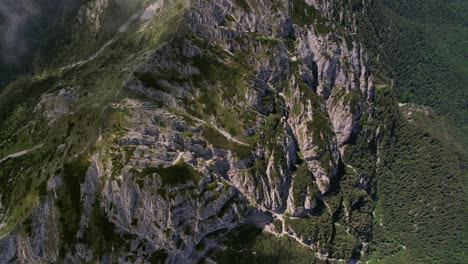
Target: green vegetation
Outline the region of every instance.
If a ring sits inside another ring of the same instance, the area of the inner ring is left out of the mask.
[[[165,250],[158,250],[154,252],[149,259],[148,258],[149,263],[154,264],[160,264],[164,263],[166,258],[167,258],[168,254]]]
[[[333,242],[331,246],[331,251],[333,255],[333,256],[344,259],[351,259],[353,256],[353,252],[356,246],[356,239],[354,236],[347,233],[345,227],[335,224],[334,229],[335,227],[334,234],[334,238]]]
[[[299,81],[299,88],[303,94],[302,104],[306,106],[310,100],[313,111],[313,119],[307,122],[306,125],[308,130],[311,134],[313,141],[317,146],[321,152],[320,161],[323,167],[326,171],[330,168],[331,156],[329,149],[329,142],[333,141],[334,134],[328,113],[325,109],[325,103],[323,99],[318,95],[311,90],[309,86],[302,81]]]
[[[221,148],[231,150],[241,159],[245,159],[250,157],[252,149],[252,147],[243,145],[236,142],[232,141],[227,138],[217,130],[211,127],[206,127],[202,133],[203,137],[207,139],[209,143],[213,145],[214,148]]]
[[[375,0],[364,7],[356,2],[351,9],[358,13],[359,38],[363,40],[373,62],[371,63],[373,74],[386,81],[393,80],[400,102],[412,102],[432,108],[458,130],[456,134],[459,141],[468,147],[468,110],[466,106],[468,79],[468,40],[467,7],[466,2],[457,0],[442,1],[434,0],[416,0],[412,1],[392,0]]]
[[[281,229],[283,229],[283,225],[281,220],[277,219],[276,220],[275,219],[273,223],[274,225],[274,229],[276,233],[281,234],[283,230]]]
[[[21,168],[22,164],[26,165],[28,161],[37,162],[41,161],[38,156],[27,155],[16,159],[9,159],[3,162],[0,167],[0,186],[2,186],[2,193],[1,202],[5,211],[11,210],[10,214],[6,219],[7,227],[1,230],[0,235],[4,235],[6,230],[5,229],[13,227],[16,222],[26,218],[35,202],[38,195],[34,190],[36,186],[39,176],[37,172],[33,173],[32,171],[29,177],[18,175],[18,168]]]
[[[207,139],[215,148],[225,148],[232,149],[232,145],[236,144],[238,144],[231,141],[215,129],[211,127],[206,127],[203,131],[202,133],[203,137]]]
[[[328,24],[326,19],[321,15],[319,11],[312,6],[310,6],[303,0],[292,0],[292,6],[291,15],[292,21],[300,26],[304,26],[308,25],[313,24],[315,29],[316,29],[317,33],[324,35],[329,33],[332,29]]]
[[[330,218],[329,214],[323,208],[324,204],[320,204],[322,210],[317,210],[317,215],[312,215],[308,217],[304,218],[293,218],[295,219],[287,218],[286,221],[286,226],[291,228],[297,235],[306,239],[311,239],[314,241],[319,241],[325,244],[329,243],[331,239],[333,229],[333,225]]]
[[[108,135],[112,136],[112,129],[124,130],[124,124],[117,116],[109,126],[105,125],[106,109],[110,104],[121,99],[121,85],[130,72],[130,65],[136,65],[142,62],[147,52],[174,32],[174,27],[178,22],[184,6],[180,6],[181,1],[175,1],[170,3],[159,18],[158,23],[149,30],[132,30],[122,33],[93,60],[83,65],[78,65],[72,68],[60,69],[58,65],[66,64],[70,60],[75,62],[86,57],[67,56],[67,59],[51,65],[40,74],[32,78],[21,78],[7,86],[0,95],[0,160],[11,154],[27,152],[19,157],[9,158],[2,162],[0,168],[1,200],[6,213],[0,220],[5,222],[0,231],[0,236],[9,232],[30,214],[32,208],[41,196],[47,195],[46,182],[50,177],[59,176],[64,171],[64,188],[58,191],[59,196],[61,240],[63,244],[62,255],[74,241],[80,214],[76,210],[80,210],[79,184],[83,176],[81,169],[75,166],[77,156],[81,159],[81,153],[88,153],[94,150],[102,125],[106,144]],[[58,114],[55,120],[50,120],[40,111],[34,111],[43,94],[47,94],[53,97],[62,89],[70,91],[74,95],[73,112]],[[67,42],[58,48],[63,48],[65,53]],[[61,60],[59,55],[53,57]],[[120,158],[128,159],[128,155]],[[130,150],[123,153],[129,154]]]
[[[369,251],[371,263],[466,263],[466,247],[468,235],[468,227],[464,223],[467,216],[466,197],[467,175],[466,171],[468,138],[468,109],[466,105],[468,79],[466,74],[468,67],[467,38],[467,3],[458,0],[444,1],[431,0],[427,1],[376,0],[364,3],[360,1],[350,1],[343,6],[341,21],[348,19],[348,26],[352,24],[352,15],[357,14],[358,36],[370,54],[372,73],[379,83],[393,83],[394,91],[387,87],[377,87],[375,104],[378,114],[375,119],[360,120],[360,131],[348,148],[344,159],[347,164],[351,164],[366,178],[377,170],[377,179],[369,182],[373,195],[377,200],[373,236]],[[355,184],[360,180],[351,174],[345,176],[347,184]],[[370,133],[377,126],[382,134],[378,136],[380,140]],[[421,106],[411,104],[398,108],[397,102],[415,103]],[[375,163],[371,158],[380,153],[380,164]],[[359,193],[352,191],[348,196],[359,198]],[[430,106],[433,111],[422,106]]]
[[[261,230],[254,227],[246,227],[235,231],[226,236],[225,243],[228,247],[223,251],[218,251],[213,253],[213,259],[220,263],[305,263],[323,263],[316,259],[313,251],[301,245],[294,240],[286,237],[276,237],[272,234],[264,233]]]
[[[88,226],[90,226],[84,231],[82,241],[92,249],[94,254],[99,257],[103,256],[104,253],[110,253],[113,251],[119,250],[126,242],[120,235],[117,231],[116,227],[113,223],[108,220],[108,216],[104,210],[99,204],[98,202],[95,202]]]
[[[235,0],[235,3],[246,11],[250,11],[251,8],[250,7],[246,0]]]
[[[302,26],[310,24],[316,19],[318,11],[312,6],[310,6],[303,0],[293,0],[292,3],[292,9],[291,16],[294,23],[299,25]]]
[[[10,116],[10,120],[7,119],[10,115],[13,110],[19,105],[17,100],[22,100],[23,106],[28,105],[36,105],[40,96],[48,90],[52,88],[51,86],[57,81],[57,77],[51,77],[43,79],[31,79],[27,77],[23,77],[16,80],[9,85],[5,89],[1,94],[0,99],[0,127],[4,129],[12,129],[7,125],[12,125],[11,123],[1,124],[6,121],[12,121]]]
[[[350,140],[329,193],[315,200],[318,204],[313,214],[305,218],[286,218],[283,231],[281,220],[274,221],[275,231],[279,233],[291,229],[307,243],[319,241],[321,250],[331,253],[331,257],[349,259],[357,243],[371,239],[368,259],[372,263],[466,263],[466,197],[463,186],[468,161],[464,146],[451,137],[453,124],[466,137],[468,115],[465,106],[466,41],[459,36],[466,36],[465,22],[459,15],[459,2],[450,2],[450,7],[436,1],[403,3],[397,1],[377,0],[365,7],[374,13],[359,14],[358,21],[360,28],[358,34],[365,42],[372,56],[383,61],[374,61],[372,70],[380,82],[387,83],[393,78],[398,95],[388,87],[376,87],[375,115],[366,112],[359,120],[359,131]],[[99,203],[94,204],[89,226],[81,239],[77,237],[82,211],[80,187],[90,163],[90,157],[79,154],[92,152],[100,132],[113,165],[111,177],[119,175],[134,153],[135,147],[117,147],[114,140],[126,132],[128,117],[125,109],[115,109],[109,105],[122,99],[121,86],[133,65],[140,63],[157,44],[169,39],[177,26],[185,4],[181,1],[176,1],[146,27],[122,33],[94,60],[82,66],[61,70],[50,68],[34,78],[22,78],[10,84],[0,96],[0,159],[39,146],[23,155],[2,160],[0,168],[1,203],[8,212],[0,236],[8,232],[24,219],[24,226],[30,226],[28,214],[40,197],[47,195],[46,181],[54,176],[63,176],[63,185],[56,189],[62,259],[78,242],[87,243],[98,257],[127,245]],[[251,146],[244,146],[229,139],[208,124],[201,133],[213,147],[231,150],[242,159],[251,158],[254,143],[264,144],[266,158],[273,153],[275,163],[270,175],[274,184],[285,161],[285,151],[282,145],[284,134],[280,112],[285,106],[275,86],[262,99],[263,104],[275,108],[270,115],[252,114],[247,107],[239,108],[255,74],[251,61],[261,64],[274,53],[279,40],[253,33],[235,38],[240,44],[258,40],[267,51],[257,53],[249,49],[231,54],[216,46],[185,36],[203,50],[199,56],[182,59],[199,69],[201,73],[186,80],[174,72],[142,73],[135,74],[146,86],[169,92],[160,82],[164,77],[170,82],[188,82],[199,90],[181,100],[191,113],[205,120],[216,117],[215,124]],[[248,227],[231,233],[226,238],[227,250],[212,253],[214,258],[222,263],[241,262],[268,263],[317,263],[313,251],[286,237],[276,237]],[[304,83],[298,81],[304,101],[292,107],[292,114],[299,115],[307,99],[312,103],[313,120],[306,124],[314,141],[322,151],[320,160],[327,170],[331,159],[328,144],[333,134],[324,101]],[[110,33],[116,30],[112,24],[128,14],[113,18],[106,13],[103,20],[105,34],[99,39],[90,38],[88,32],[66,37],[51,52],[64,48],[58,55],[54,65],[61,65],[90,55],[110,38]],[[173,166],[130,170],[141,188],[147,175],[158,174],[163,186],[155,191],[165,198],[183,193],[168,193],[166,188],[190,182],[198,184],[202,176],[196,169],[182,161]],[[75,88],[76,110],[51,122],[34,109],[43,93],[56,94],[59,90]],[[321,34],[329,33],[331,28],[315,9],[301,0],[293,0],[292,21],[300,26],[311,25]],[[293,196],[296,204],[303,204],[306,189],[314,190],[312,174],[305,163],[299,163],[293,175]],[[244,173],[258,182],[264,176],[267,160],[257,158]],[[334,88],[346,104],[356,107],[364,99],[357,94]],[[428,109],[410,105],[398,108],[399,99],[431,106],[449,122],[441,120]],[[254,126],[260,117],[265,119],[265,125],[252,136],[244,136],[244,126]],[[147,258],[156,264],[166,258],[169,252],[159,250]],[[245,0],[235,0],[236,4],[248,11],[255,7]],[[231,200],[218,212],[217,217],[222,217],[235,201]],[[216,189],[219,184],[215,182],[206,185],[205,191]],[[362,1],[353,1],[351,9],[360,9]],[[451,46],[461,51],[460,58],[452,53]],[[194,132],[182,132],[184,137],[192,137]],[[183,231],[189,235],[194,231],[187,226]],[[211,199],[217,198],[223,193],[215,193]],[[375,208],[375,222],[370,226]],[[92,41],[81,46],[83,39]],[[296,71],[298,62],[291,66]],[[131,224],[139,225],[135,218]],[[76,50],[76,56],[69,55]]]
[[[58,23],[49,36],[50,40],[44,46],[40,51],[39,62],[41,66],[49,66],[56,67],[70,63],[90,56],[96,52],[117,34],[120,27],[138,10],[147,5],[148,0],[136,0],[123,3],[112,1],[102,10],[96,10],[100,14],[91,16],[86,18],[75,16],[67,16],[62,19],[62,23]],[[83,1],[85,5],[93,5],[92,1]],[[99,23],[99,27],[95,27],[95,23]],[[89,10],[94,10],[90,7]]]
[[[293,195],[294,201],[296,205],[302,205],[305,200],[305,195],[309,187],[311,191],[315,191],[315,187],[313,185],[314,177],[312,173],[309,169],[307,163],[302,162],[297,168],[293,175]],[[315,195],[313,193],[309,195]]]
[[[160,168],[148,167],[142,171],[140,176],[143,177],[155,173],[159,175],[161,179],[162,184],[172,186],[185,183],[191,181],[197,184],[201,178],[201,174],[192,167],[186,163],[182,161],[174,165],[167,167],[158,167]]]
[[[384,134],[381,143],[381,157],[383,161],[378,169],[377,186],[378,203],[377,203],[374,236],[370,249],[372,263],[378,260],[382,263],[463,263],[466,258],[466,231],[465,219],[466,211],[463,184],[464,164],[467,164],[466,154],[457,145],[455,140],[447,141],[448,133],[440,125],[441,121],[434,117],[428,116],[424,109],[418,112],[413,109],[412,122],[407,122],[409,112],[401,114],[397,104],[396,94],[390,88],[382,88],[377,90],[376,101],[378,119],[383,121]]]
[[[201,40],[196,40],[194,44],[195,44],[204,50],[204,54],[192,58],[192,64],[200,70],[200,75],[194,77],[193,80],[196,85],[201,85],[203,81],[207,82],[213,86],[220,85],[222,89],[219,91],[223,100],[233,99],[232,97],[243,94],[247,88],[246,82],[253,77],[250,66],[245,63],[244,59],[238,56],[232,57],[219,46],[214,46]]]
[[[65,256],[66,252],[74,248],[73,243],[76,243],[76,235],[80,224],[82,208],[81,199],[81,185],[84,181],[85,175],[90,163],[87,156],[83,156],[72,162],[65,164],[63,170],[63,187],[59,190],[58,195],[60,198],[56,200],[57,205],[60,214],[59,219],[61,231],[60,234],[61,246],[60,255],[62,258]]]

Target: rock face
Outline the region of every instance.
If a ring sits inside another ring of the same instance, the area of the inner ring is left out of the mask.
[[[15,261],[31,263],[63,261],[72,263],[101,261],[106,263],[147,262],[187,263],[216,260],[212,254],[224,248],[222,236],[246,224],[264,228],[276,220],[282,223],[280,235],[292,237],[315,252],[318,260],[347,261],[353,257],[359,245],[368,241],[369,231],[362,231],[358,225],[370,226],[371,217],[362,222],[357,215],[371,213],[360,209],[369,199],[367,192],[352,182],[359,179],[359,171],[348,171],[342,157],[351,138],[359,134],[358,119],[369,116],[373,87],[365,56],[360,44],[350,37],[341,35],[327,19],[328,1],[321,6],[314,1],[193,1],[156,1],[141,9],[141,18],[125,21],[124,30],[116,36],[114,42],[83,67],[96,67],[96,73],[109,71],[122,79],[123,84],[111,82],[81,80],[72,88],[53,91],[43,95],[35,110],[38,119],[44,119],[42,130],[68,122],[67,128],[54,149],[65,157],[43,181],[40,193],[27,220],[15,224],[7,235],[0,240],[0,264]],[[80,20],[94,22],[98,32],[100,17],[113,1],[89,1],[77,14]],[[156,43],[133,54],[128,47],[151,41]],[[63,76],[79,76],[80,67],[67,67]],[[304,231],[300,221],[311,221],[305,225],[317,227],[315,232]],[[81,127],[67,121],[76,116]],[[348,242],[343,249],[337,249],[342,239]],[[343,177],[350,183],[337,188]],[[346,215],[340,224],[335,224],[342,214]]]

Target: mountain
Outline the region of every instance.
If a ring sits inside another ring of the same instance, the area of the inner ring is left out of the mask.
[[[399,63],[387,63],[393,50],[375,46],[393,32],[367,31],[380,14],[392,21],[386,1],[244,0],[218,1],[196,0],[87,0],[64,12],[59,12],[41,45],[30,51],[34,59],[35,76],[17,78],[6,86],[0,98],[0,263],[98,262],[109,263],[357,263],[463,263],[466,258],[466,198],[465,191],[467,155],[457,125],[439,112],[439,108],[405,96],[407,77],[396,74]],[[380,61],[379,52],[385,52],[385,58]]]

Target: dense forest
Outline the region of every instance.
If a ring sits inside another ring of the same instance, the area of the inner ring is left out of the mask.
[[[390,133],[383,140],[385,162],[377,179],[377,203],[371,259],[378,259],[386,263],[466,263],[467,228],[466,219],[467,212],[465,187],[467,183],[468,109],[467,101],[468,85],[468,2],[460,0],[443,1],[429,0],[422,1],[378,0],[364,7],[358,4],[353,7],[363,12],[358,16],[358,35],[362,39],[371,55],[373,71],[381,82],[391,83],[396,93],[390,96],[400,103],[400,112],[390,103],[385,103],[389,96],[377,97],[376,105],[381,105],[379,110],[388,112],[381,115]]]
[[[468,107],[467,103],[468,83],[468,13],[468,2],[461,0],[451,0],[447,1],[427,0],[406,1],[396,0],[376,0],[365,6],[356,8],[362,12],[358,17],[358,32],[360,37],[364,42],[373,60],[374,73],[383,78],[393,81],[401,102],[413,102],[417,104],[431,107],[455,128],[458,139],[466,147],[468,143]]]

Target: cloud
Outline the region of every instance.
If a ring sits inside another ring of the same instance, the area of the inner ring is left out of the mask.
[[[32,1],[26,0],[5,0],[0,3],[0,17],[2,24],[0,34],[0,38],[1,58],[4,63],[16,63],[23,55],[27,53],[27,42],[24,33],[29,21],[32,21],[38,14],[38,9]]]
[[[30,55],[34,53],[46,30],[53,27],[53,24],[58,22],[60,18],[74,7],[74,3],[80,2],[82,0],[0,0],[0,65],[6,65],[11,64],[15,65],[20,64]]]

